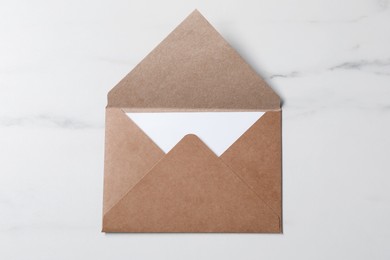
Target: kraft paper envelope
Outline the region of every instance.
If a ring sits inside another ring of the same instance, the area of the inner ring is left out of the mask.
[[[282,229],[281,174],[281,115],[280,98],[256,73],[205,19],[198,11],[194,11],[136,67],[109,92],[106,113],[103,224],[103,232],[233,232],[280,233]],[[266,113],[257,121],[219,157],[214,153],[196,135],[190,134],[185,136],[166,154],[127,116],[125,112],[195,112],[262,111]]]

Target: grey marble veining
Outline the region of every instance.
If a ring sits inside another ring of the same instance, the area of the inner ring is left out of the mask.
[[[30,126],[43,127],[55,127],[69,129],[78,129],[97,128],[99,129],[104,127],[104,125],[96,125],[74,119],[73,118],[57,117],[50,115],[41,114],[41,115],[34,116],[12,117],[4,117],[0,118],[0,127],[26,127]]]
[[[389,76],[390,74],[390,58],[386,59],[378,60],[380,59],[372,60],[362,60],[345,62],[334,66],[329,68],[330,71],[337,70],[356,70],[367,71],[380,75],[384,75]]]

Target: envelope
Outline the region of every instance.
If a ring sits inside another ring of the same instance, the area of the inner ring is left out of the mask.
[[[282,115],[279,97],[221,36],[196,9],[125,77],[108,94],[108,104],[106,108],[103,217],[103,232],[199,232],[282,233],[282,206],[281,173],[282,169],[281,120]],[[166,154],[126,113],[130,112],[145,113],[157,112],[161,113],[176,112],[184,113],[199,112],[240,112],[245,111],[260,111],[265,113],[224,152],[219,157],[195,134],[187,134]]]

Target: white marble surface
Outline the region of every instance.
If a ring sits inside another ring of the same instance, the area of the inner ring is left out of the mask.
[[[0,259],[294,259],[390,259],[390,2],[386,0],[355,0],[171,1],[97,1],[73,0],[51,1],[14,1],[0,0]],[[269,83],[283,97],[283,163],[284,235],[164,234],[137,234],[107,235],[100,233],[102,204],[104,113],[107,92],[182,20],[197,7],[239,52]]]

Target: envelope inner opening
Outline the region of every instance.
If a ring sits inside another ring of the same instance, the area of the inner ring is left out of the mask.
[[[195,134],[218,156],[222,155],[227,149],[261,117],[266,112],[171,112],[157,113],[153,112],[149,113],[126,113],[129,118],[136,124],[167,154],[186,134]]]

